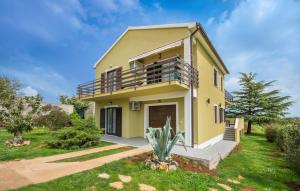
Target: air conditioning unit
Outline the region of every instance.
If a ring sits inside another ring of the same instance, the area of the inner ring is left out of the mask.
[[[141,107],[141,102],[132,101],[130,102],[129,103],[129,109],[132,111],[139,111]]]

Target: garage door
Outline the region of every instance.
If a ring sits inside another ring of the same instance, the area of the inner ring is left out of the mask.
[[[171,117],[171,126],[175,133],[176,131],[176,105],[161,105],[159,106],[149,106],[149,127],[160,128],[162,128],[165,124],[168,115],[169,116]]]

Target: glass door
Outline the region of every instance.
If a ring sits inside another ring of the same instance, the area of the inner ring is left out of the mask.
[[[116,70],[111,70],[113,71],[110,71],[107,73],[107,77],[108,81],[107,79],[108,84],[107,91],[110,92],[115,91],[116,89],[116,75],[117,77],[116,73],[117,74]]]
[[[116,121],[116,108],[107,108],[107,113],[106,117],[107,117],[106,123],[108,124],[106,124],[107,130],[106,128],[107,132],[106,133],[111,135],[115,135],[117,134]]]

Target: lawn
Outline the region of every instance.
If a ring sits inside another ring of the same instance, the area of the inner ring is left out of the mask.
[[[145,166],[143,162],[134,163],[127,159],[110,163],[98,168],[69,176],[60,178],[49,182],[22,188],[19,190],[97,190],[115,190],[109,187],[110,182],[118,181],[118,174],[129,175],[133,178],[130,183],[126,183],[123,190],[127,191],[132,190],[138,190],[138,183],[144,183],[155,187],[159,190],[185,190],[189,191],[202,190],[208,190],[208,188],[216,188],[222,190],[216,183],[222,183],[230,186],[235,190],[280,190],[289,190],[285,183],[295,183],[300,184],[300,176],[288,168],[283,158],[282,153],[280,153],[275,144],[267,143],[263,135],[261,129],[256,128],[256,132],[252,135],[243,138],[239,147],[231,155],[221,162],[217,169],[218,176],[212,176],[202,173],[195,173],[178,170],[178,171],[166,173],[158,170],[154,171]],[[236,178],[239,174],[246,178],[240,181],[242,183],[238,185],[227,182],[227,178]],[[105,172],[110,174],[112,178],[104,180],[97,177],[98,174]]]
[[[25,141],[26,140],[30,140],[32,144],[28,145],[19,147],[11,147],[5,144],[5,141],[12,138],[12,135],[9,133],[4,129],[0,129],[0,161],[12,160],[15,159],[32,158],[44,156],[48,156],[58,154],[74,151],[75,150],[57,149],[49,148],[46,143],[48,141],[52,139],[51,132],[46,128],[34,128],[34,130],[30,132],[24,134]],[[100,142],[97,146],[98,147],[109,145],[111,145],[111,143],[104,142]]]

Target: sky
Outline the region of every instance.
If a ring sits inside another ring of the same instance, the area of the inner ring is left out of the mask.
[[[0,74],[19,80],[22,85],[22,92],[26,95],[42,94],[46,103],[58,102],[59,95],[75,95],[77,85],[95,78],[95,72],[92,66],[128,26],[193,22],[199,22],[203,25],[211,40],[230,72],[226,79],[225,85],[227,90],[233,91],[238,89],[239,72],[256,72],[258,80],[276,80],[274,88],[280,89],[282,95],[291,95],[294,103],[289,111],[291,116],[300,116],[300,0],[187,0],[183,1],[177,0],[163,1],[149,0],[0,0]]]

